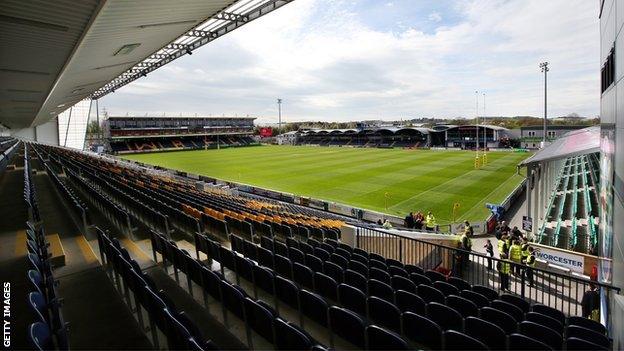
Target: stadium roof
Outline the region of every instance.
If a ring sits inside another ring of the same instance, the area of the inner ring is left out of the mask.
[[[30,0],[5,0],[0,3],[0,39],[3,43],[0,58],[0,123],[9,128],[17,129],[43,124],[85,98],[99,98],[204,45],[294,0],[161,0],[139,1],[111,0]]]
[[[520,167],[539,162],[550,161],[580,155],[588,154],[600,151],[600,126],[595,126],[569,132],[557,139],[549,145],[521,163]]]
[[[248,116],[109,116],[108,119],[169,119],[167,120],[174,119],[255,119],[258,117]]]

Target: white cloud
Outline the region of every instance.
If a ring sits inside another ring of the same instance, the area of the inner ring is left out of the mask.
[[[460,20],[453,24],[444,23],[445,14],[436,12],[422,15],[440,26],[432,32],[414,26],[394,31],[376,29],[375,23],[367,23],[349,9],[347,1],[298,0],[196,51],[193,56],[180,59],[106,98],[103,103],[112,114],[143,114],[149,112],[257,115],[268,121],[276,115],[275,97],[283,97],[286,120],[348,120],[378,118],[390,119],[420,116],[452,117],[474,115],[474,90],[487,91],[487,115],[542,115],[543,84],[538,63],[547,59],[551,64],[549,83],[549,110],[552,116],[576,112],[586,115],[597,115],[599,102],[599,34],[596,2],[584,0],[513,0],[457,1]]]
[[[432,12],[434,13],[429,14],[428,19],[431,21],[436,22],[440,22],[442,19],[441,14],[437,12]]]

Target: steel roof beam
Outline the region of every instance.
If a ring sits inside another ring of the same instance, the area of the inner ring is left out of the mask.
[[[294,1],[295,0],[270,0],[240,14],[223,11],[211,18],[213,19],[227,21],[210,31],[195,29],[185,33],[175,40],[154,53],[141,62],[132,67],[110,82],[102,86],[89,97],[93,99],[98,99],[167,64],[178,58],[183,56],[244,25],[252,21],[278,9]],[[196,38],[192,41],[184,44],[176,43],[179,39],[186,37]],[[173,52],[166,53],[162,53],[162,50],[173,50]],[[206,21],[195,28],[199,28],[207,22]]]

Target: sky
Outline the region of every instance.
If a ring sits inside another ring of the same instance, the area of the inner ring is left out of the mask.
[[[111,115],[230,115],[258,117],[258,123],[271,123],[277,120],[277,98],[283,98],[282,113],[284,121],[348,121],[378,119],[394,120],[424,117],[449,118],[461,117],[472,118],[476,115],[476,96],[479,96],[479,115],[494,116],[543,115],[544,76],[540,71],[539,62],[550,62],[548,77],[548,116],[560,116],[572,113],[593,117],[599,115],[599,2],[590,0],[296,0],[282,8],[242,27],[136,81],[103,98],[99,104]]]

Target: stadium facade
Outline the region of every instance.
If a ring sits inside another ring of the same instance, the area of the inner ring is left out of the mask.
[[[251,145],[255,143],[251,136],[255,133],[254,117],[157,117],[145,116],[143,117],[109,117],[104,123],[104,131],[108,146],[108,151],[115,153],[124,153],[164,151],[191,149],[202,149]]]
[[[295,143],[300,144],[331,146],[378,147],[409,147],[413,148],[426,147],[438,147],[464,149],[475,149],[478,143],[479,148],[500,148],[509,147],[510,131],[503,127],[487,125],[467,125],[461,126],[445,125],[432,128],[416,127],[382,127],[347,129],[333,129],[305,130],[298,133]]]
[[[624,84],[622,84],[624,75],[624,34],[622,30],[624,26],[624,2],[611,0],[602,0],[600,11],[600,38],[601,42],[600,51],[601,73],[601,131],[600,140],[601,158],[600,201],[601,205],[600,218],[600,251],[601,255],[612,258],[612,263],[601,266],[601,278],[620,286],[624,286],[624,236],[622,232],[624,225]],[[624,295],[611,296],[612,315],[611,319],[614,323],[614,349],[622,349],[624,345]]]

